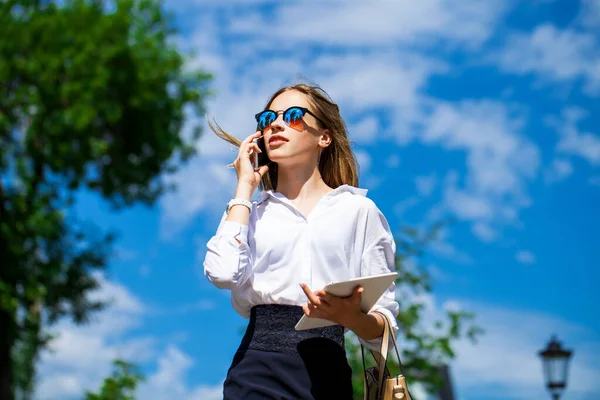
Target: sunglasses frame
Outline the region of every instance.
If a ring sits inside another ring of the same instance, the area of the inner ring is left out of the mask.
[[[258,125],[259,121],[259,117],[266,112],[271,112],[275,114],[275,118],[272,122],[276,121],[280,114],[284,115],[292,109],[298,109],[303,112],[302,119],[307,114],[313,116],[322,126],[326,128],[326,124],[323,121],[307,108],[298,106],[292,106],[287,109],[282,111],[282,110],[277,111],[271,110],[264,110],[256,114],[255,117]],[[289,126],[285,121],[284,117],[284,123]]]

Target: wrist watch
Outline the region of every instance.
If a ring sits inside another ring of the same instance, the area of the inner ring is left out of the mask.
[[[242,199],[232,199],[227,203],[226,210],[226,214],[228,215],[231,208],[236,205],[242,205],[248,208],[249,211],[252,212],[252,204],[250,201]]]

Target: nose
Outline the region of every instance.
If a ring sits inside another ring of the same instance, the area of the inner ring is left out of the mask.
[[[279,132],[284,130],[285,128],[283,120],[283,115],[280,113],[278,113],[277,117],[271,124],[271,128],[272,132]]]

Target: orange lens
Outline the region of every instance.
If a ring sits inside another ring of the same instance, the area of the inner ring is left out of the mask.
[[[296,107],[292,107],[285,112],[284,117],[284,122],[291,128],[300,131],[304,130],[303,121],[304,111],[301,109]]]
[[[262,131],[269,130],[271,127],[272,122],[277,118],[277,114],[275,112],[271,111],[266,111],[258,115],[257,119],[258,129]]]

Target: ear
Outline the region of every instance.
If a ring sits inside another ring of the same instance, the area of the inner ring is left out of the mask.
[[[332,141],[332,137],[329,130],[325,129],[319,138],[319,146],[323,148],[324,148],[328,147],[331,143]]]

